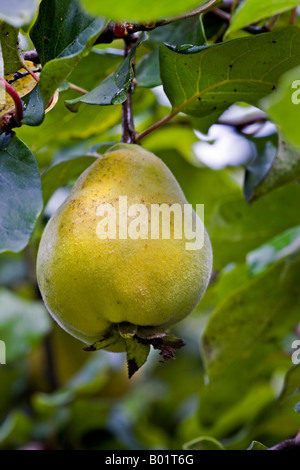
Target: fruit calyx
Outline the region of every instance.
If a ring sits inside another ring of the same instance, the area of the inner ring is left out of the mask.
[[[159,350],[162,357],[161,362],[165,362],[169,359],[175,359],[175,350],[181,348],[186,345],[183,340],[165,331],[158,327],[140,326],[135,325],[125,322],[114,324],[99,340],[91,345],[84,348],[83,351],[95,351],[115,346],[122,343],[127,354],[128,374],[129,378],[145,363],[149,354],[151,346],[155,349]]]

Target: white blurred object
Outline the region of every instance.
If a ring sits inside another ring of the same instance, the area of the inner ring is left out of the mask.
[[[256,120],[260,118],[263,119],[266,117],[266,114],[260,109],[250,105],[244,105],[234,104],[229,107],[219,118],[220,123],[226,122],[226,124],[230,125],[235,125],[244,121],[249,122],[255,118]]]
[[[162,85],[152,88],[152,90],[156,97],[159,104],[167,107],[172,108],[170,102],[165,93]]]
[[[195,143],[193,146],[193,151],[198,159],[207,166],[215,170],[222,169],[228,166],[235,166],[244,165],[256,156],[256,147],[254,143],[248,140],[237,132],[234,128],[227,125],[215,124],[209,128],[207,136],[198,131],[194,131],[200,141]]]
[[[56,211],[65,200],[68,196],[70,193],[70,189],[64,188],[66,187],[61,187],[55,191],[49,200],[45,208],[44,214],[48,217],[50,218]]]
[[[277,128],[275,124],[269,121],[266,121],[261,127],[259,131],[255,134],[255,138],[259,138],[266,137],[270,135],[274,134],[277,132]]]

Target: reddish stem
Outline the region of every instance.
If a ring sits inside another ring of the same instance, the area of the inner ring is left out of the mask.
[[[6,80],[1,77],[0,78],[0,82],[4,87],[6,92],[10,95],[14,102],[15,106],[15,119],[16,125],[20,127],[22,125],[23,113],[23,105],[20,97],[16,91]]]
[[[297,8],[294,8],[292,11],[292,12],[289,24],[292,25],[294,25],[297,17]]]

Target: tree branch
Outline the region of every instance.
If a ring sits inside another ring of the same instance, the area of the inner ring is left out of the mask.
[[[132,109],[132,94],[133,88],[132,90],[133,85],[131,83],[127,90],[127,98],[125,102],[123,102],[122,107],[122,142],[132,144],[130,143],[135,143],[136,139],[136,132],[134,126],[134,121]],[[138,37],[130,36],[124,39],[125,45],[124,52],[124,56],[127,57]],[[134,62],[133,64],[133,70],[134,68]]]
[[[160,120],[155,123],[147,129],[139,134],[137,136],[135,140],[138,142],[151,133],[164,125],[168,122],[174,117],[178,114],[178,111],[175,111],[170,113]]]
[[[164,19],[151,23],[124,23],[118,27],[117,23],[110,22],[99,36],[95,44],[110,43],[114,40],[121,38],[119,37],[125,38],[134,33],[144,31],[150,31],[158,27],[164,26],[175,22],[193,17],[209,11],[214,8],[217,4],[221,3],[221,0],[209,0],[206,4],[201,6],[196,9],[190,11],[180,15]]]
[[[258,27],[254,25],[249,25],[242,29],[245,31],[255,35],[260,34],[265,32],[269,32],[269,30],[266,26]],[[229,23],[231,19],[231,14],[219,8],[213,8],[212,13]]]

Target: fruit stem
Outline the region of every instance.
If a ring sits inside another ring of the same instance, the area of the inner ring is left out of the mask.
[[[136,139],[137,132],[135,130],[134,125],[134,121],[132,107],[132,100],[133,84],[131,83],[127,90],[127,97],[126,101],[122,105],[122,137],[121,142],[130,144],[135,143]],[[124,50],[124,56],[127,57],[137,39],[137,38],[134,34],[124,38],[125,47]],[[135,67],[133,61],[133,69],[135,73]]]
[[[23,113],[23,105],[20,97],[16,91],[4,78],[0,77],[0,82],[4,87],[6,92],[10,95],[14,102],[15,106],[15,121],[17,126],[19,127],[22,125]]]
[[[122,37],[126,37],[127,34],[131,34],[136,32],[145,31],[150,31],[159,27],[171,24],[178,21],[188,19],[206,13],[211,10],[217,5],[222,3],[222,0],[209,0],[207,3],[193,10],[183,13],[179,15],[170,17],[163,19],[151,22],[141,23],[119,23],[109,22],[104,30],[96,40],[95,44],[110,43],[115,39]]]

